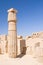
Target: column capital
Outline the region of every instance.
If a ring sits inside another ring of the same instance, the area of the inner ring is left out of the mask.
[[[16,20],[16,16],[17,10],[16,10],[13,8],[12,8],[8,10],[8,22],[15,22]]]
[[[18,13],[16,12],[18,11],[13,8],[12,8],[7,11],[8,13],[11,12]]]

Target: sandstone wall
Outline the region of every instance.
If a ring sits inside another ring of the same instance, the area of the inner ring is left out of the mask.
[[[2,54],[6,53],[7,43],[7,35],[0,35],[0,44],[1,52]]]
[[[35,37],[29,37],[31,38],[27,37],[26,39],[26,43],[27,49],[26,54],[30,54],[36,57],[37,56],[43,56],[43,40],[42,36],[38,37],[39,36]]]

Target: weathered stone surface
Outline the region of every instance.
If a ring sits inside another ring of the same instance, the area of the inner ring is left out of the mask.
[[[16,25],[16,9],[15,11],[12,7],[9,11],[8,9],[8,37],[9,35],[8,40],[8,51],[9,57],[17,57],[17,38]]]
[[[16,22],[17,18],[16,20],[16,15],[17,11],[14,9],[12,8],[8,10],[8,35],[0,35],[0,55],[2,53],[3,54],[8,53],[9,57],[16,58],[18,56],[16,55],[22,54],[33,55],[33,57],[42,57],[43,55],[43,32],[40,32],[34,33],[30,36],[26,36],[24,39],[22,36],[17,36]]]

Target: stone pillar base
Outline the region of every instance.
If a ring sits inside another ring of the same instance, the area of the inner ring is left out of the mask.
[[[18,56],[14,54],[9,54],[9,57],[12,58],[16,58]]]

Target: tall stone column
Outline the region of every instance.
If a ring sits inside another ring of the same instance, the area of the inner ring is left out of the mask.
[[[9,57],[16,58],[17,56],[17,37],[16,24],[16,15],[17,11],[14,9],[12,8],[8,10],[8,53]]]

